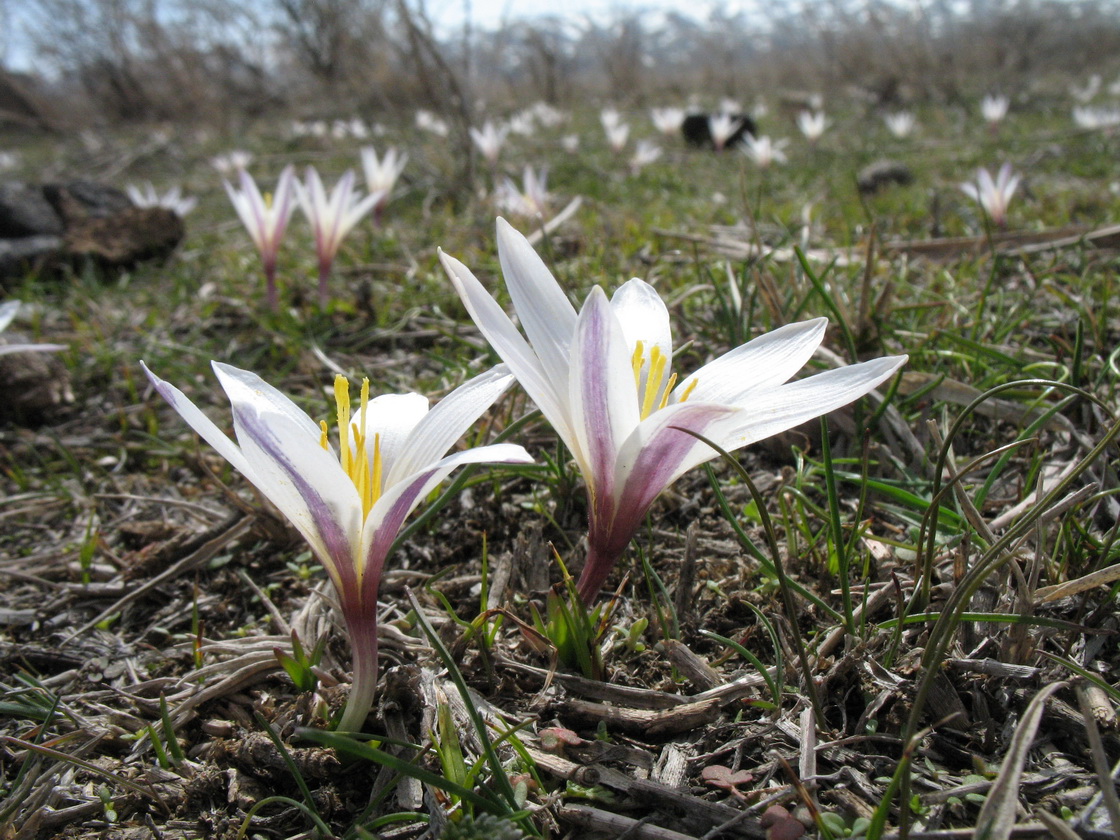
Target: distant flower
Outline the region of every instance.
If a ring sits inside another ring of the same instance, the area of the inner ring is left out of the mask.
[[[1073,110],[1073,118],[1076,125],[1080,128],[1090,130],[1113,128],[1120,125],[1120,108],[1110,108],[1083,106],[1076,106]]]
[[[635,151],[630,160],[630,165],[632,174],[636,174],[644,167],[658,160],[662,154],[662,149],[650,140],[646,139],[642,139],[637,142]]]
[[[272,309],[279,307],[276,285],[276,264],[279,247],[294,208],[294,168],[289,165],[282,171],[275,193],[262,195],[253,178],[242,168],[239,173],[240,189],[232,187],[228,181],[222,182],[238,214],[249,233],[261,256],[266,282],[268,306]]]
[[[415,119],[417,127],[442,137],[447,137],[449,133],[449,128],[446,122],[442,119],[428,111],[420,109],[416,113]]]
[[[518,328],[465,265],[441,253],[443,265],[476,325],[506,363],[572,454],[587,486],[589,519],[588,556],[576,588],[584,603],[594,599],[660,492],[693,467],[717,457],[715,450],[686,432],[702,434],[728,450],[737,449],[834,410],[862,396],[891,376],[905,362],[905,357],[883,358],[834,370],[794,382],[787,381],[808,361],[824,336],[827,319],[790,324],[735,349],[679,380],[671,371],[673,352],[668,309],[653,287],[637,278],[623,285],[610,300],[600,286],[593,287],[579,313],[525,238],[499,219],[498,250],[506,284],[522,328]]]
[[[810,94],[807,101],[811,111],[818,112],[823,110],[823,95],[818,92]]]
[[[759,98],[755,100],[752,110],[753,117],[760,118],[767,116],[769,112],[769,107],[764,99]]]
[[[1006,96],[998,95],[985,95],[981,101],[981,113],[983,118],[990,128],[994,128],[1004,119],[1008,112],[1010,102]]]
[[[975,182],[962,182],[959,187],[968,196],[979,203],[995,224],[1001,227],[1006,226],[1008,205],[1020,181],[1020,176],[1013,173],[1009,164],[1005,163],[1001,167],[994,181],[987,169],[981,168],[977,170]]]
[[[887,114],[883,117],[887,127],[891,134],[900,139],[908,137],[912,132],[916,124],[916,119],[913,113],[908,111],[902,111]]]
[[[245,170],[252,162],[253,156],[250,152],[242,150],[235,150],[228,153],[211,158],[210,163],[221,175],[228,178]]]
[[[666,136],[673,136],[679,133],[685,117],[685,112],[683,108],[674,107],[652,108],[650,114],[653,124],[657,131]]]
[[[363,197],[354,190],[355,175],[348,169],[328,196],[318,173],[314,168],[308,167],[304,183],[295,182],[296,197],[301,208],[311,224],[315,240],[318,260],[319,280],[319,304],[325,309],[329,301],[328,282],[334,260],[345,236],[383,197],[383,193],[374,193]]]
[[[520,191],[513,181],[507,177],[496,191],[496,204],[502,212],[534,219],[548,217],[551,197],[547,190],[547,168],[542,167],[539,171],[534,171],[532,167],[525,166],[523,176],[523,187]]]
[[[742,120],[735,117],[729,112],[708,115],[708,126],[712,141],[716,151],[722,151],[729,139],[742,127]]]
[[[742,112],[742,105],[738,100],[728,97],[723,97],[720,102],[719,107],[719,111],[729,114],[737,114]]]
[[[561,124],[566,118],[566,113],[543,101],[539,101],[531,107],[531,111],[542,126],[549,128],[553,128]]]
[[[490,121],[486,121],[481,129],[473,127],[470,128],[470,135],[476,147],[491,167],[495,167],[509,131],[508,126],[497,126]]]
[[[15,168],[19,162],[19,157],[15,152],[0,151],[0,172],[7,171]]]
[[[613,152],[619,153],[625,148],[628,138],[630,129],[628,124],[624,123],[618,123],[610,126],[604,125],[604,129],[607,137],[608,143]]]
[[[56,344],[38,344],[16,343],[8,344],[0,343],[0,355],[5,355],[23,352],[54,352],[68,349],[66,345]],[[4,331],[15,318],[22,306],[19,300],[10,300],[0,303],[0,332]]]
[[[507,126],[510,133],[520,136],[527,137],[533,136],[536,132],[536,119],[533,111],[529,110],[525,110],[512,116],[508,121]]]
[[[802,110],[797,117],[797,125],[804,136],[812,143],[817,142],[823,134],[827,126],[828,122],[825,115],[822,111],[812,111]]]
[[[569,134],[561,138],[561,145],[568,154],[574,154],[579,151],[580,141],[580,136],[577,134]]]
[[[1071,85],[1069,89],[1072,96],[1079,102],[1083,104],[1087,104],[1098,94],[1101,89],[1103,80],[1100,74],[1093,73],[1090,77],[1084,87],[1079,87],[1075,85]]]
[[[361,730],[376,692],[378,656],[378,591],[388,554],[407,516],[458,466],[475,463],[527,463],[532,460],[520,445],[498,444],[444,454],[509,386],[513,377],[497,368],[466,382],[429,410],[428,399],[419,394],[387,394],[370,400],[368,379],[362,382],[360,404],[352,410],[349,383],[340,375],[334,381],[339,437],[332,446],[326,422],[317,423],[289,399],[254,373],[214,362],[212,366],[231,403],[236,444],[177,388],[143,368],[158,392],[202,438],[250,481],[301,533],[332,581],[353,650],[353,684],[338,728],[351,731]]]
[[[385,151],[383,158],[379,159],[374,147],[363,147],[360,152],[367,189],[372,194],[381,194],[381,199],[375,204],[373,213],[376,224],[380,224],[384,210],[390,198],[395,185],[408,161],[408,153],[399,153],[395,147],[391,147]]]
[[[622,120],[620,113],[616,108],[608,106],[601,109],[600,114],[600,120],[605,132],[609,134],[611,129],[620,125]]]
[[[759,168],[764,169],[775,163],[785,163],[787,159],[784,149],[788,144],[788,139],[783,138],[773,142],[770,137],[765,135],[755,136],[747,134],[745,138],[745,143],[742,147],[743,151]]]
[[[126,185],[126,192],[135,207],[159,207],[171,210],[181,217],[186,217],[198,204],[198,198],[183,196],[178,186],[172,186],[164,195],[159,195],[151,182],[145,182],[139,186],[132,184]]]

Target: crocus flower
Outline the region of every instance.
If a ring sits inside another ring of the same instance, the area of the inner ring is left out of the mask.
[[[996,94],[994,95],[985,95],[981,101],[981,113],[983,118],[988,125],[990,131],[995,131],[1008,112],[1009,106],[1009,99],[1005,96]]]
[[[574,154],[578,152],[580,144],[580,136],[577,134],[571,134],[561,137],[561,144],[565,151],[570,154]]]
[[[470,127],[470,135],[477,148],[493,169],[495,167],[509,130],[507,126],[497,126],[487,120],[481,129]]]
[[[252,153],[242,150],[234,150],[229,153],[213,157],[210,161],[212,166],[223,176],[239,173],[247,168],[253,159]]]
[[[185,217],[197,207],[198,200],[193,197],[183,196],[179,186],[174,186],[162,195],[158,194],[153,184],[149,181],[140,186],[129,183],[126,187],[126,192],[133,204],[137,207],[159,207],[171,210],[181,217]]]
[[[676,107],[665,107],[663,108],[653,108],[650,113],[651,119],[657,131],[667,136],[676,135],[680,130],[685,117],[684,109]]]
[[[901,111],[884,115],[884,120],[887,127],[891,134],[900,139],[907,137],[911,134],[916,124],[916,120],[912,112],[906,111]]]
[[[329,300],[327,285],[334,260],[344,237],[384,196],[378,192],[364,197],[354,191],[354,173],[348,169],[328,196],[318,173],[313,167],[307,167],[305,183],[296,182],[295,186],[298,203],[311,224],[315,240],[318,260],[320,306],[325,308]]]
[[[827,126],[827,120],[823,111],[810,111],[806,110],[798,113],[796,121],[799,128],[805,137],[812,143],[817,142],[824,132]]]
[[[615,127],[621,124],[622,118],[620,112],[614,107],[609,106],[601,109],[600,114],[600,121],[605,131],[609,133],[611,128]]]
[[[774,141],[767,135],[754,136],[748,133],[745,137],[745,143],[742,147],[744,153],[753,160],[756,165],[762,169],[768,168],[772,163],[784,163],[787,159],[784,149],[789,141],[785,138]]]
[[[968,196],[979,203],[995,224],[1001,227],[1006,226],[1008,204],[1016,189],[1020,180],[1020,176],[1012,172],[1010,165],[1006,163],[1001,166],[994,181],[988,170],[981,168],[977,170],[976,181],[960,183],[960,188]]]
[[[624,123],[618,123],[611,125],[604,124],[604,129],[607,136],[609,146],[616,153],[621,152],[626,145],[630,129],[628,124]]]
[[[725,112],[708,115],[708,126],[712,141],[716,151],[722,151],[727,142],[742,125],[742,121],[734,117],[731,113]]]
[[[0,343],[0,355],[5,355],[22,352],[53,352],[67,349],[67,345],[54,344]],[[0,303],[0,333],[5,330],[18,314],[21,304],[19,300],[11,300]]]
[[[383,213],[395,185],[408,161],[408,153],[399,153],[395,147],[390,147],[380,160],[373,147],[363,147],[360,152],[367,188],[371,194],[380,193],[382,197],[375,205],[373,213],[375,222],[380,225]]]
[[[294,208],[294,169],[289,165],[282,171],[274,194],[262,195],[253,178],[243,168],[239,172],[241,189],[235,189],[227,181],[223,181],[226,190],[239,216],[246,227],[261,256],[267,287],[267,297],[270,308],[275,310],[278,305],[276,282],[276,263],[279,247]]]
[[[548,215],[551,197],[547,189],[547,167],[543,167],[537,172],[531,166],[525,166],[523,176],[523,189],[519,190],[513,181],[507,177],[495,193],[496,204],[504,212],[530,218],[541,218]]]
[[[644,167],[656,161],[661,157],[662,149],[653,142],[647,139],[642,139],[637,142],[634,153],[630,160],[631,173],[635,175]]]
[[[362,383],[359,407],[351,408],[349,382],[339,375],[334,383],[339,435],[337,446],[330,444],[326,422],[316,423],[293,402],[254,373],[214,362],[214,370],[231,403],[236,443],[228,437],[179,390],[144,368],[155,387],[189,425],[253,484],[292,524],[309,544],[332,580],[353,650],[353,685],[339,727],[344,730],[360,730],[374,698],[377,676],[377,596],[385,561],[405,519],[439,483],[460,465],[485,462],[526,463],[532,460],[521,446],[497,444],[445,454],[474,421],[507,389],[513,377],[498,367],[463,384],[430,410],[427,398],[417,394],[387,394],[370,400],[368,379]]]
[[[577,585],[580,596],[587,603],[597,594],[659,493],[690,468],[716,457],[717,452],[687,432],[702,434],[731,451],[843,406],[878,386],[901,366],[906,357],[889,357],[826,372],[795,382],[786,382],[807,362],[824,337],[826,318],[788,325],[736,348],[679,380],[670,370],[673,354],[668,309],[652,287],[638,278],[625,283],[609,301],[601,287],[593,288],[578,313],[526,239],[500,218],[497,232],[500,264],[525,337],[472,273],[460,262],[441,253],[443,265],[477,326],[541,410],[573,456],[587,486],[589,517],[588,557]]]
[[[442,137],[447,137],[449,133],[449,127],[446,121],[432,113],[422,109],[416,112],[416,123],[417,127],[425,130]]]
[[[1083,104],[1089,103],[1098,94],[1101,89],[1103,80],[1100,74],[1093,73],[1089,78],[1083,88],[1072,83],[1069,88],[1071,95],[1079,102]]]
[[[0,172],[6,171],[15,168],[19,162],[19,158],[14,152],[0,151]]]

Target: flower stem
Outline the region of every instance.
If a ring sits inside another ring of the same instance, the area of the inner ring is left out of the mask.
[[[342,716],[337,727],[341,731],[360,732],[371,709],[376,692],[378,671],[378,645],[376,612],[372,616],[360,615],[346,619],[348,633],[351,639],[353,670],[352,687]]]

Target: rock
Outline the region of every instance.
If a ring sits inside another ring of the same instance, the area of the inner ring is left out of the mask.
[[[167,257],[182,239],[185,232],[183,221],[173,210],[157,207],[141,208],[131,207],[123,211],[103,218],[96,217],[75,223],[67,230],[64,240],[67,254],[78,257],[92,257],[110,267],[127,267],[144,260]]]
[[[74,401],[69,372],[60,359],[52,352],[28,351],[0,355],[0,393],[5,397],[0,402],[0,422],[14,423],[20,425],[38,425],[49,419],[52,414]],[[0,344],[28,343],[28,337],[8,331],[0,335]]]
[[[863,168],[857,175],[857,183],[859,191],[863,194],[868,195],[876,193],[889,186],[903,186],[912,183],[914,175],[906,164],[896,161],[884,159],[872,163]]]
[[[687,114],[681,126],[682,136],[690,145],[715,149],[710,130],[709,114],[705,113]],[[756,123],[750,116],[743,114],[735,114],[734,118],[741,121],[741,125],[725,143],[725,147],[729,148],[741,142],[746,134],[756,135],[757,131]]]
[[[18,182],[0,183],[0,278],[20,276],[31,269],[43,276],[91,258],[104,268],[128,268],[143,260],[164,258],[174,250],[185,234],[184,222],[174,211],[160,207],[137,208],[123,191],[91,181],[75,180],[38,186]]]
[[[40,188],[20,182],[0,183],[0,240],[25,237],[48,236],[60,236],[64,230],[63,220],[46,198]]]

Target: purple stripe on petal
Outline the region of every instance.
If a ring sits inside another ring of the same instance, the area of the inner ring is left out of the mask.
[[[316,488],[295,467],[273,433],[257,413],[234,405],[234,417],[244,430],[290,481],[307,506],[314,526],[329,556],[318,558],[332,567],[341,596],[346,591],[356,587],[358,580],[352,557],[351,539],[344,531],[330,507]]]

